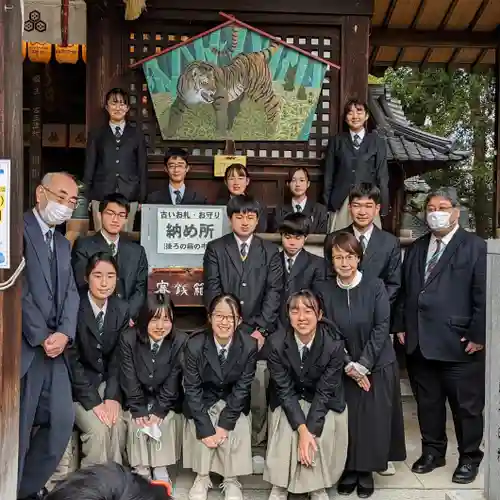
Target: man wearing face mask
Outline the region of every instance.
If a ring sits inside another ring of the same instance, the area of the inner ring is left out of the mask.
[[[459,226],[460,211],[455,190],[442,189],[428,195],[426,206],[426,217],[431,232],[415,241],[409,248],[404,258],[402,286],[393,329],[406,350],[408,374],[417,403],[419,424],[422,437],[422,455],[413,465],[413,473],[425,474],[445,465],[447,445],[446,426],[446,400],[450,404],[458,443],[459,461],[452,478],[454,483],[469,484],[476,478],[483,453],[480,448],[483,434],[483,414],[485,391],[484,381],[485,355],[486,242],[474,234],[466,231]]]
[[[73,429],[74,417],[70,379],[64,355],[65,348],[74,341],[75,336],[79,298],[70,262],[70,243],[55,227],[69,220],[77,203],[77,185],[73,177],[65,173],[50,173],[45,175],[41,183],[36,190],[36,206],[24,214],[24,254],[26,266],[23,276],[22,309],[21,384],[20,403],[18,499],[42,499],[44,485],[55,471],[69,441]]]

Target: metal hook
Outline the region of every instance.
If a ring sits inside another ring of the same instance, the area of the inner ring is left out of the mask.
[[[5,5],[4,8],[5,11],[13,10],[14,6],[12,5]]]

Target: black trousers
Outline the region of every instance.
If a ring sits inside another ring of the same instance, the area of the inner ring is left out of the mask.
[[[484,454],[480,449],[484,427],[483,412],[485,400],[485,362],[484,353],[473,354],[469,362],[449,362],[430,360],[425,359],[418,347],[415,352],[407,356],[407,369],[413,393],[416,399],[419,424],[422,438],[422,453],[444,458],[447,450],[446,419],[446,400],[449,404],[452,412],[458,445],[458,449],[461,461],[469,461],[479,464]]]

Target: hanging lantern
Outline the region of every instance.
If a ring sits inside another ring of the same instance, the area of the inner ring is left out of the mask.
[[[58,63],[77,64],[79,57],[79,48],[78,44],[70,44],[66,46],[58,45],[55,46],[55,58]]]
[[[28,42],[28,55],[29,59],[33,62],[46,64],[50,62],[52,55],[52,46],[50,43]]]
[[[87,50],[86,45],[81,45],[82,53],[82,58],[85,63],[87,63]]]
[[[22,53],[23,61],[25,60],[27,53],[27,47],[26,42],[22,41]]]

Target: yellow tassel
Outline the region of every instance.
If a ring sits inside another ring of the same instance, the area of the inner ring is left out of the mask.
[[[123,0],[126,6],[125,15],[125,20],[135,20],[139,18],[141,14],[146,8],[146,0]]]

